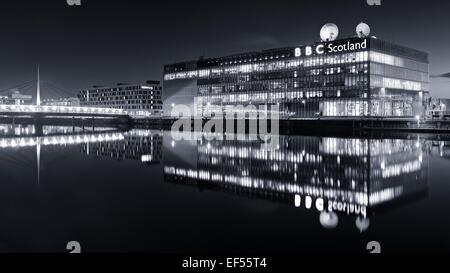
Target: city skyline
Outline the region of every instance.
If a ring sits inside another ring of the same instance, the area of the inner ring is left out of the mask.
[[[258,1],[258,5],[251,1],[232,1],[211,3],[201,0],[190,2],[165,3],[161,1],[146,3],[142,1],[82,1],[82,6],[68,6],[66,2],[54,0],[36,3],[27,1],[5,3],[2,9],[0,21],[3,42],[0,57],[4,60],[0,66],[1,79],[0,88],[4,89],[34,79],[36,64],[40,64],[43,78],[64,87],[75,96],[79,90],[98,84],[109,85],[118,82],[139,82],[162,79],[163,65],[177,61],[192,60],[202,56],[208,57],[232,55],[239,52],[256,51],[273,48],[308,44],[319,39],[319,30],[324,23],[334,22],[341,28],[339,38],[353,36],[356,25],[363,20],[372,27],[372,34],[388,41],[413,47],[430,53],[430,75],[444,75],[450,71],[450,53],[445,45],[450,43],[450,37],[443,35],[450,20],[445,13],[447,3],[432,3],[417,1],[394,3],[383,1],[381,6],[370,6],[363,0],[355,0],[337,3],[329,0],[319,4],[313,1],[283,2]],[[447,93],[450,83],[446,77],[431,78],[431,96],[448,97]],[[354,16],[348,16],[349,10],[353,11]]]
[[[354,258],[353,254],[450,253],[450,221],[446,221],[450,192],[450,38],[448,34],[450,1],[326,0],[193,0],[189,1],[137,0],[23,0],[4,2],[0,11],[0,215],[0,252],[29,254],[146,253],[146,268],[174,271],[280,271],[282,267],[303,268],[302,257],[317,256],[321,265],[324,255]],[[327,258],[327,263],[336,271],[336,265]]]

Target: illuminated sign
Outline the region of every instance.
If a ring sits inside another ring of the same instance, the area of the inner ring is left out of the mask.
[[[332,211],[337,212],[344,213],[348,215],[354,214],[358,215],[362,215],[365,219],[367,216],[367,209],[365,206],[343,202],[337,201],[331,201],[331,199],[328,203],[328,211]]]
[[[348,215],[354,214],[355,215],[360,215],[366,218],[367,216],[367,209],[365,206],[356,204],[330,200],[325,200],[322,198],[318,198],[314,200],[312,196],[305,196],[303,197],[297,194],[295,197],[295,207],[303,207],[309,210],[314,208],[320,212],[326,211],[331,212],[335,212],[344,213]]]
[[[300,47],[295,48],[295,57],[307,56],[316,55],[321,55],[325,53],[335,53],[351,51],[359,50],[368,48],[368,43],[366,38],[364,40],[356,42],[346,41],[348,42],[334,43],[325,43],[318,44],[314,46],[306,46],[302,48]]]

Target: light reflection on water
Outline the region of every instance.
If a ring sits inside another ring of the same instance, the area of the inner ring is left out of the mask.
[[[430,162],[438,158],[445,161],[449,154],[445,138],[430,136],[391,138],[348,138],[305,136],[280,136],[279,150],[265,150],[258,140],[209,140],[205,139],[174,141],[168,131],[136,129],[125,131],[108,128],[83,129],[73,127],[0,125],[0,169],[2,176],[3,197],[7,195],[8,203],[0,201],[5,215],[14,214],[17,207],[22,207],[24,192],[28,198],[44,200],[46,209],[59,204],[56,200],[47,201],[45,188],[60,198],[72,189],[64,187],[66,178],[78,197],[77,187],[103,187],[107,192],[90,193],[89,203],[102,208],[102,213],[84,207],[68,206],[69,214],[83,214],[106,218],[105,222],[87,221],[85,216],[79,216],[78,229],[59,229],[60,238],[81,230],[94,234],[101,228],[120,223],[121,228],[102,239],[81,234],[91,246],[91,251],[138,251],[167,252],[183,250],[244,250],[253,251],[261,249],[249,233],[244,240],[238,230],[221,225],[216,232],[225,235],[227,242],[218,241],[216,247],[207,243],[216,233],[210,230],[198,235],[194,230],[210,225],[209,220],[232,225],[252,218],[255,224],[247,223],[244,228],[267,233],[284,227],[274,227],[275,222],[262,227],[259,222],[271,220],[298,227],[298,232],[311,232],[320,237],[323,232],[340,231],[329,238],[302,240],[305,245],[319,245],[309,250],[320,250],[321,245],[336,249],[365,251],[363,246],[343,246],[338,243],[353,236],[348,244],[373,239],[371,232],[378,234],[377,226],[386,237],[392,236],[386,230],[386,220],[391,212],[410,207],[424,200],[430,200]],[[16,242],[13,238],[0,245],[1,251],[65,251],[55,246],[63,243],[48,234],[36,233],[24,229],[18,242],[30,235],[33,243]],[[268,240],[262,249],[300,251],[286,242],[286,250],[280,243]],[[44,230],[61,219],[52,214],[46,215],[47,221],[40,224]],[[114,215],[120,211],[140,215],[138,219],[129,220],[130,215],[107,218],[105,211]],[[179,231],[185,230],[186,234],[175,234],[163,228],[175,223]],[[245,210],[254,205],[266,215],[246,210],[242,215],[237,211]],[[125,235],[133,238],[125,243],[117,239]],[[0,228],[0,238],[6,238],[9,232]],[[446,200],[438,200],[438,206],[448,207]],[[20,208],[25,219],[35,218]],[[264,207],[276,205],[278,214]],[[224,216],[212,211],[212,207],[219,207]],[[14,228],[17,217],[9,220],[10,228]],[[436,202],[432,202],[426,209],[435,210]],[[108,242],[115,235],[117,246]],[[335,240],[337,245],[329,246],[328,239]],[[109,195],[123,201],[118,205]],[[58,169],[47,162],[59,162]],[[403,245],[393,247],[393,251],[401,250]],[[447,251],[450,244],[440,244]],[[296,213],[298,218],[284,217]],[[203,217],[200,221],[194,221],[199,214]],[[75,198],[74,203],[80,203],[84,200]],[[98,179],[101,171],[106,179]],[[409,211],[404,219],[412,219]],[[130,229],[134,232],[133,236],[129,235]]]
[[[363,139],[299,136],[281,136],[280,143],[284,143],[279,150],[267,151],[261,148],[262,144],[257,141],[209,141],[201,140],[197,142],[183,143],[181,149],[177,144],[165,142],[164,172],[166,182],[238,194],[286,203],[304,209],[315,210],[319,213],[322,226],[326,228],[335,228],[338,223],[339,215],[355,218],[355,224],[361,232],[369,228],[370,216],[380,207],[392,205],[406,199],[420,198],[427,195],[428,187],[428,157],[431,150],[430,143],[424,140],[380,139]],[[180,158],[178,154],[179,148],[192,155],[187,162]],[[197,159],[192,165],[192,158]]]

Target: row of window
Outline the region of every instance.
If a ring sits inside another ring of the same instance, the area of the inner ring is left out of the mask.
[[[415,112],[421,103],[412,97],[406,97],[400,100],[393,100],[388,98],[372,99],[371,100],[354,98],[348,99],[339,98],[322,100],[312,100],[304,99],[300,101],[291,101],[279,103],[280,116],[299,117],[345,117],[380,116],[399,116],[397,117],[416,116]],[[235,108],[231,105],[208,104],[198,104],[198,111],[205,116],[209,116],[216,113],[229,112]],[[257,112],[262,110],[255,105],[253,109]]]
[[[372,63],[371,68],[377,74],[390,75],[390,77],[413,80],[428,81],[428,75],[429,65],[425,63],[373,51],[369,52],[365,51],[363,52],[357,52],[335,55],[327,55],[281,61],[252,64],[247,64],[222,68],[215,68],[189,71],[185,72],[171,73],[164,75],[165,80],[184,79],[194,78],[203,79],[216,79],[218,78],[222,80],[227,77],[243,74],[247,74],[264,73],[278,71],[284,71],[304,67],[324,66],[368,61],[388,65],[383,67]],[[309,71],[314,75],[318,75],[322,74],[327,75],[345,72],[340,67],[334,68],[323,68]],[[292,77],[286,74],[279,77]],[[397,68],[405,68],[405,70],[394,69]],[[303,72],[299,73],[308,73],[307,71]]]
[[[407,90],[416,91],[429,91],[429,84],[419,82],[404,80],[397,79],[373,75],[370,82],[371,87],[375,87],[393,89]]]
[[[124,92],[114,92],[100,93],[96,93],[84,92],[80,93],[79,97],[84,98],[89,98],[104,97],[123,96],[129,95],[129,96],[133,95],[137,96],[154,95],[161,95],[161,91],[157,91],[157,92],[141,90],[142,91]]]
[[[254,93],[233,95],[219,95],[199,96],[196,98],[198,103],[203,105],[212,104],[218,104],[222,105],[227,104],[235,104],[242,103],[246,104],[273,103],[288,101],[305,100],[316,98],[367,98],[367,92],[362,92],[358,89],[351,90],[335,90],[329,91],[289,92]]]
[[[283,71],[291,69],[297,69],[303,67],[318,67],[328,65],[338,65],[343,64],[364,62],[368,61],[369,52],[366,51],[362,52],[356,52],[332,55],[326,55],[292,59],[280,61],[272,61],[253,64],[248,64],[218,68],[205,69],[165,74],[164,77],[165,80],[185,79],[200,78],[211,78],[224,76],[228,75],[245,74],[279,71]]]
[[[373,75],[377,75],[385,77],[400,79],[428,83],[429,81],[429,73],[422,72],[408,69],[375,63],[370,63],[370,73]]]
[[[83,98],[81,101],[95,102],[96,101],[117,101],[136,100],[146,100],[154,102],[156,102],[156,103],[161,101],[161,96],[154,96],[146,95],[142,95],[140,96],[126,96],[120,97],[122,96],[101,97],[97,97],[91,98],[92,97],[87,98]]]
[[[315,79],[326,80],[333,76],[361,75],[368,74],[368,64],[366,63],[353,64],[355,65],[325,67],[317,68],[286,71],[281,71],[266,73],[243,74],[203,79],[198,79],[198,85],[217,84],[241,83],[271,80],[299,79],[299,81],[303,81],[312,76]]]
[[[370,62],[374,62],[387,65],[405,68],[422,72],[428,73],[429,71],[429,64],[427,63],[417,61],[410,59],[398,57],[383,53],[372,51],[371,50],[369,58]]]
[[[104,93],[116,91],[135,91],[144,89],[151,90],[162,90],[162,87],[158,86],[130,86],[126,87],[117,87],[111,88],[95,89],[85,90],[81,92],[98,93]]]

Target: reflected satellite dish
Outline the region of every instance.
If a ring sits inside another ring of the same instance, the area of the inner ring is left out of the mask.
[[[327,229],[333,229],[337,227],[339,220],[337,214],[333,212],[322,212],[320,215],[320,222],[323,227]]]
[[[339,34],[339,31],[338,26],[332,23],[328,23],[323,26],[320,32],[320,36],[322,41],[326,42],[328,41],[332,41],[336,40]]]
[[[356,32],[359,38],[364,38],[369,37],[371,30],[369,26],[365,23],[362,22],[357,26],[356,31]]]
[[[370,219],[359,217],[358,216],[355,223],[357,228],[361,233],[367,230],[370,226]]]

